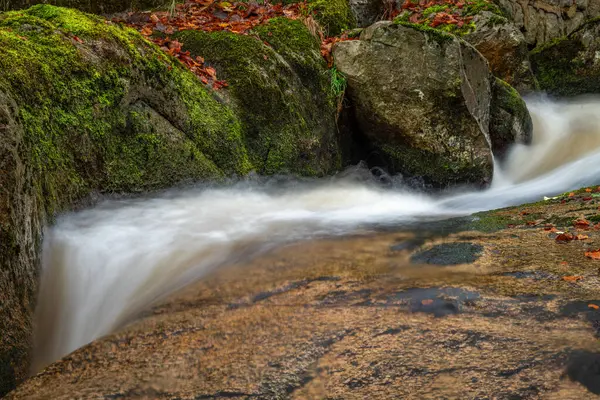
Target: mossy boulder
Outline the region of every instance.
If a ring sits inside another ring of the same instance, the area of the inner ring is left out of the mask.
[[[570,35],[553,41],[532,51],[531,56],[533,68],[542,89],[552,95],[564,97],[570,97],[585,94],[600,93],[600,18],[597,18]]]
[[[264,174],[283,172],[312,176],[322,176],[340,168],[340,159],[337,148],[336,121],[336,95],[332,89],[330,72],[319,52],[319,43],[301,22],[284,18],[274,18],[264,25],[257,27],[253,35],[239,35],[227,32],[216,32],[182,31],[175,35],[194,56],[201,55],[207,64],[215,67],[219,77],[227,81],[228,87],[224,89],[228,102],[240,117],[250,159],[257,172]]]
[[[436,187],[468,183],[482,186],[491,180],[492,172],[492,156],[488,133],[491,93],[489,65],[476,49],[454,36],[434,29],[417,25],[411,26],[389,22],[378,22],[363,31],[359,40],[338,43],[334,48],[335,65],[348,79],[348,94],[355,120],[354,134],[363,145],[360,150],[380,154],[379,159],[371,158],[372,162],[378,163],[390,172],[412,177],[421,177],[427,183]]]
[[[312,14],[322,29],[325,36],[334,36],[339,35],[342,31],[356,27],[356,18],[352,11],[348,0],[306,0],[307,6],[307,11]],[[271,3],[277,3],[290,4],[303,2],[300,0],[275,0]]]
[[[489,131],[493,153],[498,160],[503,160],[509,147],[514,143],[523,144],[530,144],[532,139],[533,129],[533,123],[526,105],[524,101],[516,90],[506,82],[500,79],[495,78],[492,83],[492,100],[490,110],[490,120]]]
[[[0,0],[0,11],[7,10],[25,9],[38,4],[49,4],[63,7],[74,8],[86,12],[98,14],[110,14],[130,10],[145,10],[164,6],[170,3],[171,0],[97,0],[7,0]]]
[[[226,176],[246,173],[252,169],[244,144],[241,123],[231,110],[213,93],[206,89],[193,74],[144,39],[136,32],[74,10],[39,4],[25,11],[0,13],[0,254],[0,395],[5,393],[27,374],[30,347],[31,319],[37,286],[42,228],[57,213],[71,209],[93,192],[137,192],[171,186],[179,182],[203,179],[220,179]]]

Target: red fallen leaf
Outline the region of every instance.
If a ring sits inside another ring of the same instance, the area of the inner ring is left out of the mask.
[[[597,250],[585,252],[585,256],[593,260],[600,260],[600,249]]]
[[[536,221],[528,221],[527,220],[526,225],[531,226],[536,225]]]
[[[595,304],[588,304],[588,308],[596,310],[599,310],[600,308],[600,306],[599,306]]]
[[[573,222],[573,224],[576,228],[581,229],[587,230],[590,226],[590,222],[583,218],[582,218]]]
[[[568,266],[568,262],[564,261],[563,261],[559,264],[563,266]]]
[[[149,27],[145,27],[139,32],[144,36],[151,36],[153,32],[153,29]]]
[[[595,230],[600,230],[600,223],[598,223],[594,225],[593,228]]]
[[[530,213],[526,211],[522,211],[518,214],[525,216],[525,215],[529,215]]]
[[[423,305],[430,305],[434,303],[434,300],[430,299],[424,299],[426,300],[422,300],[421,303]]]
[[[82,39],[81,39],[77,36],[73,36],[73,40],[79,43],[84,43]]]
[[[553,224],[546,224],[543,229],[546,231],[550,231],[555,232],[556,230],[556,229]]]
[[[592,197],[583,197],[582,200],[585,201],[589,201],[593,199]]]
[[[562,278],[564,281],[575,282],[583,279],[583,277],[581,276],[563,276]]]
[[[462,9],[464,7],[464,3],[462,2],[458,2],[457,4],[456,2],[456,6],[458,9]]]
[[[574,236],[572,234],[568,233],[560,233],[555,239],[556,242],[559,243],[567,243],[573,240],[574,238]]]

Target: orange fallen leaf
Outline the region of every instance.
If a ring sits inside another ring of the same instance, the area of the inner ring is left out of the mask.
[[[568,194],[568,197],[573,197],[576,195],[574,194],[576,193],[572,192]]]
[[[568,264],[568,262],[564,261],[563,260],[560,264],[560,265],[565,266],[569,265]]]
[[[556,242],[561,243],[566,243],[571,241],[575,238],[574,237],[572,234],[568,233],[561,233],[555,238]]]
[[[589,193],[593,191],[592,190],[591,188],[587,188],[586,187],[585,192]]]
[[[593,251],[589,251],[585,252],[585,256],[593,260],[600,260],[600,249]]]
[[[588,307],[592,309],[596,310],[600,309],[600,306],[599,306],[595,304],[588,304]]]
[[[581,218],[573,222],[573,224],[576,228],[581,229],[589,229],[590,224],[589,220],[588,222],[585,218]]]
[[[575,240],[585,240],[589,238],[589,236],[580,234],[579,234],[575,236]]]
[[[422,305],[430,305],[434,303],[434,300],[430,299],[426,299],[421,301]]]
[[[583,277],[581,276],[563,276],[562,278],[564,281],[575,282],[583,279]]]

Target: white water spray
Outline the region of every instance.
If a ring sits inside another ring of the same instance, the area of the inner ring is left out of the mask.
[[[489,190],[435,198],[402,190],[384,190],[373,185],[340,178],[277,189],[241,184],[225,189],[188,190],[151,199],[107,202],[93,209],[62,217],[45,235],[42,278],[36,320],[34,371],[38,371],[46,365],[96,338],[116,330],[159,299],[200,278],[216,267],[263,251],[283,242],[323,235],[340,235],[350,233],[363,224],[397,224],[426,219],[465,215],[478,211],[522,203],[587,185],[600,183],[600,100],[588,99],[569,104],[536,101],[528,104],[536,126],[532,146],[516,146],[508,158],[500,179]]]

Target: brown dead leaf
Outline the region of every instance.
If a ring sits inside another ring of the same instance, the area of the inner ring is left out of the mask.
[[[562,278],[564,281],[575,282],[583,279],[583,277],[581,276],[563,276]]]

